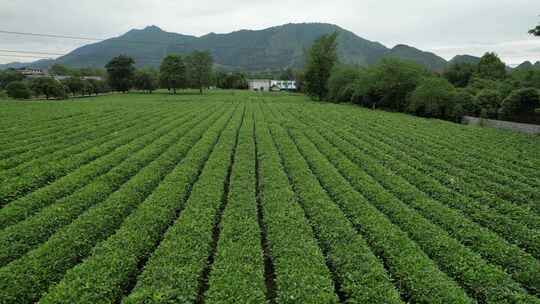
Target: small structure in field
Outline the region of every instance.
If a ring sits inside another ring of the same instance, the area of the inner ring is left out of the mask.
[[[294,91],[297,89],[296,85],[296,81],[292,80],[271,80],[271,87],[275,87],[279,88],[280,91]]]
[[[249,90],[254,91],[269,91],[271,87],[271,80],[269,79],[250,79],[249,78],[248,83]]]
[[[24,67],[22,68],[16,69],[14,70],[20,73],[26,77],[32,78],[33,77],[39,77],[48,76],[48,72],[46,70],[35,68]]]
[[[263,79],[249,79],[248,84],[249,90],[256,91],[293,91],[297,89],[296,85],[296,81],[279,80]]]

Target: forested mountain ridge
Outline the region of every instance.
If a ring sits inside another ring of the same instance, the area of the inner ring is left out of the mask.
[[[163,31],[158,26],[149,26],[143,29],[133,29],[120,36],[83,46],[55,60],[41,60],[27,65],[30,66],[45,67],[58,63],[76,67],[103,67],[111,58],[120,54],[125,54],[134,58],[138,66],[158,66],[165,54],[174,53],[186,54],[194,50],[209,50],[213,55],[216,65],[227,70],[260,71],[302,67],[305,60],[305,50],[310,47],[314,40],[324,34],[338,32],[338,53],[341,61],[348,64],[355,64],[363,66],[373,64],[386,57],[396,57],[417,62],[434,71],[441,71],[448,64],[444,59],[432,53],[422,51],[406,45],[400,44],[391,49],[378,42],[370,41],[336,25],[323,23],[303,23],[299,24],[287,24],[260,30],[242,30],[224,34],[210,33],[200,37]],[[14,65],[0,65],[1,69]]]

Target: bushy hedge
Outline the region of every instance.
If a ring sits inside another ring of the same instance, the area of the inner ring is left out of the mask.
[[[426,117],[433,117],[459,122],[464,115],[496,119],[507,119],[524,122],[540,122],[540,116],[535,112],[540,106],[533,107],[529,105],[538,104],[534,90],[525,86],[540,88],[540,82],[534,79],[540,79],[540,71],[530,71],[526,73],[518,71],[508,73],[503,69],[504,65],[495,54],[489,53],[484,56],[479,64],[454,64],[449,66],[442,76],[428,71],[418,64],[394,58],[386,58],[368,68],[342,65],[334,67],[327,83],[328,91],[326,100],[337,103],[350,102],[372,108],[378,107],[394,111],[407,112]],[[524,106],[515,106],[520,103]],[[507,100],[505,106],[503,100]]]

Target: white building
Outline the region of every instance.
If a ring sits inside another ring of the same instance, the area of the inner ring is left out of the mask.
[[[286,90],[288,91],[297,89],[296,85],[296,81],[284,81],[280,80],[262,79],[249,79],[248,82],[249,90],[256,91],[281,91]]]
[[[296,81],[278,80],[271,80],[271,83],[270,88],[275,87],[279,88],[279,90],[293,91],[297,89],[296,85]]]
[[[271,80],[269,79],[250,79],[249,78],[248,83],[249,90],[254,91],[270,91],[271,85]]]
[[[27,77],[28,77],[35,76],[33,77],[40,76],[44,76],[48,75],[47,71],[42,69],[34,68],[22,67],[24,68],[14,69],[18,72]]]

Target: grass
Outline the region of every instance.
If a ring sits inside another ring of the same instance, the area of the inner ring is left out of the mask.
[[[540,137],[505,131],[480,128],[343,105],[312,102],[300,94],[211,91],[202,96],[189,91],[174,96],[159,90],[153,94],[115,94],[84,99],[45,102],[0,100],[0,303],[540,303]]]

